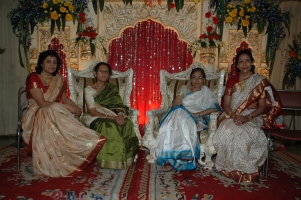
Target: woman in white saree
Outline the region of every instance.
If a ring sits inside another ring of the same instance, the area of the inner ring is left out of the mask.
[[[282,105],[277,93],[274,88],[264,76],[255,73],[254,59],[250,51],[246,49],[238,52],[236,58],[236,69],[238,73],[229,77],[224,94],[224,101],[223,106],[224,112],[220,117],[218,130],[213,137],[213,143],[217,153],[215,167],[221,174],[238,182],[257,182],[259,179],[259,173],[260,169],[267,157],[267,138],[261,128],[270,128],[273,124],[274,120]]]
[[[215,96],[208,87],[204,86],[205,78],[205,71],[201,68],[194,68],[190,75],[190,85],[185,85],[180,88],[174,101],[171,110],[163,117],[157,138],[156,149],[157,163],[162,166],[161,171],[169,171],[173,168],[179,171],[182,170],[192,170],[196,168],[195,158],[199,158],[200,153],[199,140],[197,131],[206,130],[209,119],[209,114],[220,109],[217,98]]]

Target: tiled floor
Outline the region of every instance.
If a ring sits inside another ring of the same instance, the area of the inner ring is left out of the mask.
[[[296,143],[288,142],[285,146],[285,150],[288,154],[297,159],[301,161],[301,145],[300,143],[299,146],[300,149],[298,149]],[[13,145],[16,146],[16,137],[12,136],[0,136],[0,149],[4,147],[9,145]],[[274,142],[274,150],[276,150],[278,149],[277,142]]]

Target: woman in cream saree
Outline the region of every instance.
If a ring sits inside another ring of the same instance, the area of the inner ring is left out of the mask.
[[[55,177],[66,177],[73,176],[87,167],[95,157],[106,140],[103,136],[92,130],[87,128],[78,121],[73,115],[78,116],[81,111],[66,95],[66,83],[60,75],[56,74],[60,65],[60,59],[54,51],[50,50],[41,53],[39,57],[38,66],[36,72],[31,73],[27,78],[26,83],[26,88],[28,103],[28,109],[22,119],[23,137],[24,142],[28,144],[27,148],[29,154],[32,154],[34,173],[36,175]],[[61,100],[64,104],[59,103]]]
[[[255,182],[259,180],[259,173],[260,169],[267,157],[267,139],[261,127],[271,127],[274,118],[281,108],[281,103],[278,98],[276,91],[266,78],[261,75],[254,73],[253,57],[249,50],[243,50],[237,53],[236,61],[239,73],[235,76],[229,77],[224,95],[225,97],[223,107],[225,112],[220,117],[220,124],[217,131],[213,137],[213,143],[217,153],[215,168],[225,176],[231,178],[237,182]]]

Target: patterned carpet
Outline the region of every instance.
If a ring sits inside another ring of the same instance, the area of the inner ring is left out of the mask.
[[[25,148],[21,153],[21,172],[17,173],[16,152],[16,147],[7,147],[0,150],[0,199],[69,199],[86,200],[90,199],[105,200],[109,199],[113,200],[122,199],[137,200],[160,199],[183,199],[204,200],[215,199],[219,200],[234,199],[301,199],[301,162],[290,156],[284,152],[272,152],[269,164],[269,175],[267,180],[261,179],[258,183],[250,184],[237,184],[231,180],[224,177],[215,171],[207,171],[198,166],[196,170],[179,172],[173,171],[164,173],[160,171],[160,166],[148,164],[146,158],[147,152],[143,151],[139,151],[139,157],[136,163],[127,169],[121,170],[116,170],[100,169],[94,161],[85,171],[78,176],[69,178],[60,178],[38,177],[34,176],[32,170],[31,157],[26,156]]]

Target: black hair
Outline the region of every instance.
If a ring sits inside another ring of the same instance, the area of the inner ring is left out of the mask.
[[[196,72],[198,71],[202,73],[204,80],[206,77],[206,75],[204,69],[200,68],[195,68],[191,71],[190,78],[192,78],[192,75]]]
[[[97,73],[98,69],[101,65],[103,65],[107,66],[107,67],[109,71],[109,75],[111,76],[112,74],[112,70],[110,64],[109,64],[105,62],[100,62],[96,64],[94,68],[94,72]],[[95,81],[97,82],[97,77],[95,77]],[[109,82],[109,78],[107,81]]]
[[[56,57],[57,61],[57,66],[55,72],[52,73],[52,76],[55,76],[58,72],[60,68],[62,62],[60,57],[58,55],[54,50],[48,50],[41,52],[39,55],[38,62],[36,68],[35,68],[37,73],[40,74],[42,73],[43,69],[42,64],[45,59],[49,56]]]
[[[102,65],[104,65],[108,67],[109,71],[109,74],[111,77],[112,73],[112,69],[110,65],[111,64],[109,64],[105,62],[100,62],[97,64],[96,65],[94,68],[94,72],[96,72],[97,74],[98,68]]]
[[[240,56],[244,54],[248,55],[251,59],[252,64],[254,62],[254,60],[255,60],[252,55],[251,51],[247,49],[243,49],[245,50],[240,50],[237,54],[235,58],[235,65],[237,72],[240,72],[239,68],[237,67],[238,63],[238,60]],[[252,66],[250,70],[251,72],[255,73],[255,65],[251,64],[253,65]]]

